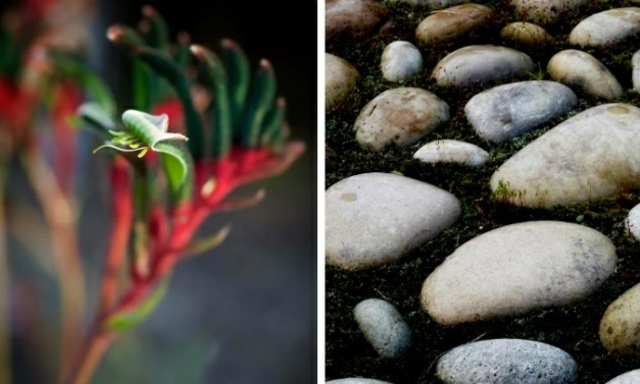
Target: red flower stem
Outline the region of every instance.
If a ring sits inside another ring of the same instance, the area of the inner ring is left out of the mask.
[[[66,381],[62,382],[66,384],[88,384],[93,376],[100,362],[116,336],[115,333],[108,331],[100,330],[97,327],[90,335],[87,342],[83,348],[84,353],[79,355],[79,359],[75,365],[75,370]]]
[[[0,158],[0,384],[11,384],[12,380],[11,367],[11,292],[10,276],[7,251],[7,247],[5,197],[5,185],[9,167],[10,149],[11,146],[4,135],[5,139],[0,139],[1,160]]]
[[[57,270],[61,304],[61,313],[60,370],[61,379],[70,368],[71,360],[76,355],[81,342],[85,301],[85,287],[79,254],[74,215],[71,203],[54,177],[52,172],[35,143],[33,135],[21,155],[21,160],[26,173],[44,213],[45,218],[51,233],[52,251]]]

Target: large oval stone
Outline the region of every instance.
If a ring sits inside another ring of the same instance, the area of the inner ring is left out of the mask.
[[[365,337],[373,347],[379,355],[385,358],[400,358],[409,350],[412,344],[412,339],[411,330],[397,309],[387,301],[379,299],[368,299],[359,303],[354,309],[354,317]]]
[[[607,384],[635,384],[640,383],[640,369],[635,369],[637,370],[630,371],[616,377],[606,383]]]
[[[474,342],[454,348],[439,359],[437,367],[437,374],[446,384],[468,384],[472,383],[493,384],[567,384],[575,382],[577,378],[577,364],[569,354],[559,348],[543,343],[535,341],[515,339],[495,339]]]
[[[584,111],[565,121],[526,146],[503,164],[491,177],[490,184],[495,198],[512,204],[531,207],[548,207],[586,202],[613,195],[640,184],[640,109],[627,104],[605,104]]]
[[[527,19],[539,24],[553,24],[561,20],[564,15],[575,12],[583,5],[588,3],[588,0],[511,0],[511,5],[515,7],[515,13],[521,18]]]
[[[638,92],[640,92],[640,50],[636,51],[632,57],[632,79],[633,89]]]
[[[409,251],[434,237],[454,223],[461,213],[460,203],[457,198],[448,192],[426,183],[398,175],[381,173],[366,173],[346,178],[327,189],[325,196],[326,221],[325,225],[326,245],[326,257],[328,264],[348,269],[358,269],[391,262],[398,259]]]
[[[620,42],[625,39],[640,33],[640,8],[636,7],[628,7],[622,8],[610,9],[590,16],[580,22],[571,32],[569,36],[570,43],[586,47],[600,47]]]
[[[617,298],[606,310],[601,320],[599,333],[601,342],[608,351],[620,354],[640,356],[640,284],[637,284]]]
[[[438,63],[432,73],[431,78],[436,80],[437,84],[443,86],[456,86],[460,87],[480,85],[521,75],[534,69],[534,64],[530,57],[524,53],[511,48],[489,45],[475,45],[461,48],[448,55]]]
[[[342,379],[339,379],[327,381],[326,384],[392,384],[388,382],[373,379],[363,378],[346,378]]]
[[[530,131],[552,119],[568,112],[577,104],[578,99],[574,92],[566,86],[556,82],[548,81],[524,81],[498,86],[482,92],[472,97],[466,105],[464,110],[468,119],[480,137],[493,142],[504,142]]]
[[[491,8],[477,4],[463,4],[435,12],[421,21],[416,30],[415,36],[419,45],[431,46],[456,41],[467,36],[474,30],[489,23],[492,19],[493,12]]]
[[[356,134],[356,140],[364,147],[370,150],[379,151],[393,144],[401,147],[410,146],[434,130],[442,123],[449,120],[449,105],[434,94],[419,88],[402,87],[388,90],[375,97],[363,108],[355,122],[354,127]]]
[[[380,2],[373,0],[327,0],[325,4],[325,36],[327,41],[339,38],[363,39],[371,36],[382,22],[388,11],[386,7]]]
[[[553,221],[536,221],[509,225],[490,231],[463,244],[440,265],[424,282],[421,298],[422,305],[437,322],[443,324],[455,324],[524,314],[534,309],[566,305],[581,299],[600,286],[614,271],[617,258],[614,245],[606,236],[595,230],[576,224]]]
[[[599,61],[596,58],[585,52],[577,50],[564,50],[554,55],[548,63],[547,70],[552,79],[602,99],[613,100],[620,98],[623,93],[623,89],[612,73]]]
[[[353,66],[345,60],[334,55],[326,53],[325,56],[325,111],[329,111],[346,99],[355,87],[360,75]]]

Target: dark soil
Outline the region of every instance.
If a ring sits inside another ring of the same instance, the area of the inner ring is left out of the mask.
[[[437,48],[421,48],[425,69],[421,75],[402,85],[422,88],[434,93],[450,105],[452,119],[412,147],[392,148],[379,153],[367,152],[355,140],[353,125],[359,112],[367,102],[385,90],[401,86],[384,80],[379,66],[383,47],[397,39],[415,43],[414,32],[418,24],[432,9],[387,2],[394,25],[369,40],[327,42],[326,51],[345,59],[354,65],[361,75],[357,88],[345,103],[326,115],[326,144],[334,153],[327,164],[326,188],[349,176],[370,172],[393,172],[432,184],[453,193],[462,202],[463,214],[454,226],[394,264],[353,272],[327,266],[326,274],[326,380],[350,377],[365,377],[388,381],[395,384],[412,383],[437,383],[435,364],[439,356],[458,345],[478,339],[519,338],[549,343],[569,352],[579,365],[579,383],[603,383],[620,374],[640,367],[640,357],[615,356],[608,353],[599,341],[598,330],[601,318],[608,305],[628,289],[640,282],[640,255],[637,242],[626,231],[624,222],[629,210],[640,202],[640,189],[630,190],[616,197],[574,206],[548,209],[530,209],[511,206],[495,201],[492,197],[488,182],[494,171],[517,151],[568,117],[563,116],[530,134],[503,144],[486,143],[476,135],[464,115],[463,108],[472,96],[489,87],[459,89],[438,87],[429,77],[437,62],[455,49],[472,44],[493,44],[513,47],[529,54],[541,70],[528,75],[528,79],[550,79],[545,69],[551,55],[565,49],[577,49],[567,43],[570,30],[587,16],[606,9],[634,5],[626,1],[593,1],[577,13],[564,18],[558,25],[545,27],[556,41],[546,47],[518,46],[501,40],[498,31],[508,23],[520,20],[507,1],[478,1],[496,10],[495,24],[476,37]],[[563,308],[540,309],[525,316],[444,327],[434,322],[420,304],[420,289],[426,277],[461,244],[478,235],[505,225],[530,220],[556,220],[583,224],[602,232],[615,243],[619,260],[616,273],[584,301]],[[382,298],[394,304],[403,315],[414,335],[414,348],[408,356],[397,361],[380,358],[364,338],[351,314],[357,303],[368,298]],[[427,142],[444,138],[461,140],[475,144],[490,152],[490,161],[478,168],[449,165],[429,165],[412,159],[413,153]],[[631,56],[640,48],[639,39],[634,38],[612,47],[585,50],[605,64],[627,91],[619,102],[640,106],[640,95],[631,89]],[[577,92],[580,102],[570,115],[605,102]]]

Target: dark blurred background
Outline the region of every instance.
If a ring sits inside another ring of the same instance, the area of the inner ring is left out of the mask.
[[[287,98],[287,112],[292,138],[306,142],[306,153],[283,175],[239,189],[236,195],[250,196],[259,188],[266,189],[266,197],[259,205],[245,210],[215,215],[203,227],[199,235],[211,234],[230,223],[232,232],[221,246],[207,253],[180,263],[173,275],[169,292],[155,313],[138,328],[123,335],[114,344],[100,366],[93,383],[219,383],[315,383],[317,375],[316,316],[317,201],[316,192],[316,107],[317,19],[315,2],[306,2],[172,1],[147,1],[101,0],[91,25],[90,62],[111,86],[123,111],[131,100],[130,62],[124,53],[110,44],[105,37],[106,29],[114,23],[135,26],[141,17],[140,9],[145,3],[153,6],[167,19],[173,39],[179,31],[189,31],[192,41],[219,52],[221,38],[229,37],[240,44],[255,67],[262,57],[272,61],[278,81],[278,94]],[[77,186],[83,197],[83,207],[79,221],[81,248],[89,289],[89,320],[95,315],[96,296],[109,229],[108,186],[101,173],[105,171],[103,158],[90,154],[96,143],[92,136],[82,136],[81,176]],[[24,261],[13,255],[10,261],[16,278],[20,279],[30,272]],[[44,284],[54,296],[44,298],[47,313],[56,316],[55,281]],[[19,254],[20,247],[12,243],[9,248]],[[18,351],[18,358],[30,352]]]

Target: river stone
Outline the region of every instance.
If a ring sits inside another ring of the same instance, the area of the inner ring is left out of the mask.
[[[632,79],[633,89],[638,92],[640,92],[640,50],[636,52],[635,52],[632,58]]]
[[[364,39],[373,35],[377,27],[382,23],[384,18],[388,12],[387,8],[380,2],[373,0],[326,0],[325,7],[325,36],[327,41],[339,38]]]
[[[596,230],[576,224],[554,221],[535,221],[509,225],[490,231],[465,243],[446,259],[424,282],[421,297],[422,305],[438,323],[449,325],[490,319],[498,317],[522,315],[536,309],[567,305],[583,298],[600,286],[615,270],[616,258],[615,247],[607,237]]]
[[[345,378],[343,379],[339,379],[328,381],[327,380],[326,384],[391,384],[391,383],[383,381],[381,381],[373,379],[361,378]]]
[[[325,111],[329,111],[346,99],[355,87],[360,75],[353,66],[345,60],[326,52],[325,57]]]
[[[483,5],[475,4],[463,4],[435,12],[421,21],[416,30],[415,36],[419,45],[430,46],[457,41],[463,38],[468,38],[473,31],[484,25],[487,25],[492,19],[493,13],[492,9]]]
[[[354,310],[354,317],[365,337],[373,347],[379,355],[385,358],[400,358],[408,351],[411,346],[412,342],[411,330],[395,307],[391,304],[384,300],[378,299],[368,299],[359,303]]]
[[[628,216],[626,220],[626,224],[627,228],[635,238],[640,240],[640,203],[633,208],[629,212]]]
[[[635,384],[640,383],[640,369],[630,371],[614,378],[606,383],[604,384]]]
[[[501,30],[500,35],[502,38],[510,41],[530,46],[543,46],[553,41],[552,36],[548,34],[545,29],[535,24],[526,22],[514,22],[507,25]]]
[[[486,140],[497,142],[504,142],[530,131],[552,119],[568,112],[577,104],[578,99],[574,92],[566,86],[556,82],[548,81],[524,81],[498,86],[482,92],[472,97],[466,105],[464,109],[467,118],[479,136]]]
[[[605,312],[600,323],[600,328],[599,333],[601,342],[608,351],[620,354],[640,356],[640,284],[637,284],[625,292],[610,305]]]
[[[511,0],[511,5],[515,7],[515,12],[519,18],[527,19],[539,24],[547,25],[548,24],[553,24],[561,20],[564,15],[577,12],[580,6],[588,3],[588,0]]]
[[[522,52],[507,47],[488,45],[476,45],[461,48],[451,53],[439,62],[432,73],[431,78],[436,80],[437,84],[443,86],[457,86],[461,87],[477,85],[522,75],[529,71],[533,71],[534,65],[530,57]]]
[[[438,140],[422,146],[412,157],[427,163],[456,163],[469,166],[479,166],[485,163],[490,154],[481,148],[469,143],[453,140]]]
[[[361,111],[355,122],[354,127],[357,141],[364,147],[373,151],[379,151],[393,144],[402,147],[412,145],[434,130],[441,124],[449,120],[449,105],[434,94],[419,88],[401,87],[388,90],[375,97]]]
[[[411,43],[404,41],[395,41],[385,47],[382,55],[381,64],[381,68],[384,78],[389,81],[398,82],[406,81],[410,79],[421,71],[423,67],[423,60],[420,51]]]
[[[605,104],[588,109],[566,120],[523,148],[508,160],[493,174],[490,183],[494,196],[512,204],[530,207],[551,207],[555,205],[569,205],[597,200],[604,197],[613,196],[631,187],[640,185],[640,130],[640,109],[627,104]]]
[[[564,50],[554,55],[550,60],[547,67],[548,72],[552,78],[557,81],[580,90],[596,97],[612,101],[621,97],[623,93],[623,89],[612,73],[599,61],[596,58],[585,52],[577,50]]]
[[[398,259],[411,250],[436,236],[455,222],[461,213],[460,203],[457,198],[448,192],[429,184],[395,174],[375,173],[367,173],[346,178],[327,189],[325,196],[326,221],[325,226],[327,263],[347,269],[359,269],[392,262]]]
[[[437,374],[446,384],[467,384],[471,383],[494,384],[565,384],[574,383],[577,378],[577,365],[573,358],[566,352],[551,345],[535,341],[516,339],[494,339],[474,342],[457,347],[448,352],[439,359],[437,366]]]
[[[629,37],[637,35],[640,31],[640,8],[636,7],[628,7],[611,9],[594,14],[581,21],[571,32],[569,36],[569,43],[584,47],[602,47],[610,44],[617,43]]]
[[[463,0],[392,0],[395,2],[406,3],[415,6],[427,6],[431,8],[442,8],[451,6],[459,4],[463,2]]]

